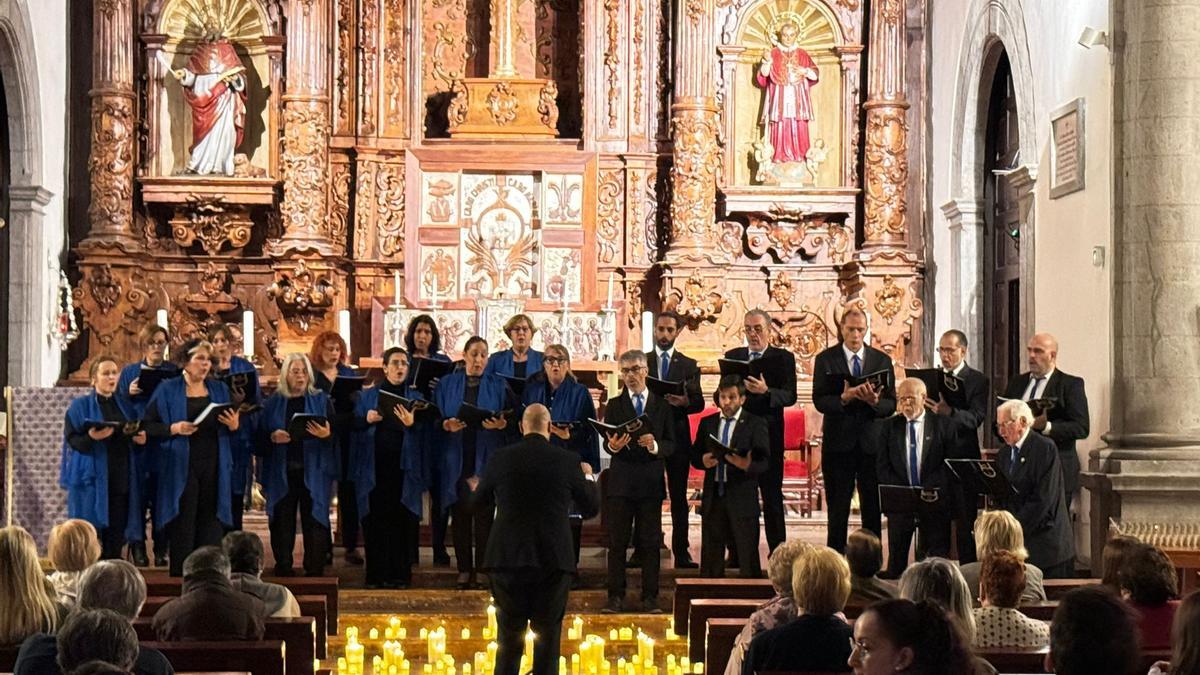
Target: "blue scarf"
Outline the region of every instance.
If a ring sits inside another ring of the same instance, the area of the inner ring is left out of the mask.
[[[329,515],[333,481],[338,477],[339,463],[332,434],[327,440],[310,439],[303,442],[304,480],[312,499],[312,516],[326,527],[330,527]],[[288,494],[287,461],[288,444],[270,443],[268,448],[261,450],[263,459],[261,472],[269,521],[273,519],[275,505]],[[260,422],[262,430],[267,434],[275,430],[288,429],[287,398],[277,391],[265,401]],[[330,406],[328,394],[319,391],[304,394],[304,410],[306,414],[328,416]]]
[[[429,455],[441,451],[441,457],[430,457],[430,462],[436,462],[442,473],[441,489],[443,507],[448,508],[457,501],[457,483],[463,468],[463,432],[451,433],[444,431],[439,422],[435,427],[435,447],[426,448]],[[434,392],[433,401],[440,411],[443,419],[455,417],[463,402],[466,386],[466,371],[459,370],[441,379]],[[474,475],[481,475],[488,460],[494,451],[505,445],[513,430],[511,423],[507,428],[499,431],[480,429],[476,432],[476,445]],[[476,406],[491,410],[501,410],[506,402],[507,385],[501,377],[496,375],[482,375],[479,390]]]
[[[244,494],[247,485],[251,457],[254,447],[254,436],[258,428],[260,412],[241,414],[238,432],[234,432],[231,439],[231,449],[233,456],[233,477],[231,488],[234,494]],[[229,374],[237,374],[246,373],[250,374],[254,382],[255,396],[251,399],[246,399],[245,404],[259,404],[263,400],[257,370],[250,361],[238,356],[232,356],[230,366]]]
[[[162,527],[173,521],[179,515],[179,502],[187,482],[189,467],[190,441],[188,436],[171,436],[160,440],[159,448],[156,526]],[[166,380],[158,386],[148,406],[156,406],[161,422],[168,425],[181,421],[190,421],[187,412],[186,386],[183,377]],[[227,526],[232,526],[231,497],[231,481],[233,473],[233,465],[230,434],[224,425],[218,425],[219,452],[218,465],[217,518]],[[206,381],[205,386],[212,403],[231,403],[229,391],[224,384],[216,381]]]
[[[593,399],[587,387],[571,377],[567,377],[560,385],[553,398],[552,403],[548,403],[550,388],[548,381],[540,378],[536,381],[527,384],[523,397],[523,405],[527,406],[536,403],[547,405],[551,413],[551,420],[559,422],[583,422],[580,426],[573,429],[571,438],[565,441],[552,434],[550,439],[552,444],[578,453],[581,460],[591,465],[594,471],[598,474],[600,470],[600,457],[594,430],[586,421],[597,416]]]
[[[352,465],[350,475],[355,484],[360,519],[365,519],[370,510],[370,495],[377,485],[375,453],[376,449],[376,430],[379,424],[369,424],[365,430],[357,430],[353,432],[350,459]],[[404,476],[402,488],[402,500],[406,508],[420,518],[422,514],[422,493],[427,489],[422,479],[421,450],[417,435],[412,432],[419,426],[415,421],[413,427],[405,428],[401,460]],[[379,387],[363,390],[355,409],[355,419],[365,421],[368,412],[378,407]],[[424,399],[420,392],[406,386],[404,396],[411,399]]]
[[[510,349],[493,353],[488,359],[484,374],[493,374],[514,377],[514,370],[513,351]],[[530,348],[527,352],[527,357],[525,377],[529,378],[543,369],[543,353]]]
[[[74,400],[67,410],[60,466],[60,486],[68,491],[67,506],[67,517],[85,519],[101,532],[109,527],[108,498],[108,446],[106,441],[93,441],[91,454],[81,453],[71,448],[66,439],[71,432],[84,430],[86,422],[104,420],[96,392],[91,392]],[[134,534],[140,534],[139,539],[144,538],[141,516],[141,487],[134,455],[135,444],[130,441],[130,459],[128,463],[129,505],[127,522],[117,525],[124,528],[126,539],[135,540]],[[114,400],[126,420],[138,419],[128,401],[119,396],[114,396]]]

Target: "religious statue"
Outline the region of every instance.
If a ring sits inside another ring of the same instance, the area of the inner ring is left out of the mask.
[[[762,116],[766,140],[770,145],[769,161],[776,164],[805,163],[810,149],[809,124],[815,117],[810,90],[819,80],[819,72],[809,54],[797,44],[800,33],[799,19],[787,16],[781,22],[771,39],[773,47],[764,53],[756,74],[757,85],[765,88],[765,99]]]
[[[243,141],[246,110],[246,86],[245,69],[232,44],[223,37],[213,36],[198,45],[189,60],[187,68],[172,70],[160,51],[164,65],[185,88],[185,97],[192,111],[192,142],[186,171],[200,175],[217,174],[229,176],[235,175],[235,150]]]

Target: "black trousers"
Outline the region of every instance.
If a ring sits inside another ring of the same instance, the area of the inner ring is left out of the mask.
[[[463,573],[474,573],[482,566],[494,513],[492,509],[472,509],[468,507],[471,497],[471,492],[465,481],[460,481],[458,487],[458,498],[451,508],[451,521],[452,537],[458,572]]]
[[[442,478],[439,471],[435,470],[432,479],[432,484],[429,489],[430,497],[430,512],[431,548],[434,554],[448,555],[446,549],[446,537],[449,525],[450,510],[443,507],[442,500]]]
[[[356,550],[359,542],[360,527],[357,500],[357,492],[353,481],[343,479],[338,481],[338,527],[342,544],[347,552]],[[346,438],[341,444],[341,463],[343,476],[351,474],[349,434],[345,434]]]
[[[1077,577],[1074,564],[1074,559],[1072,558],[1060,563],[1043,568],[1043,575],[1044,579],[1068,579]]]
[[[978,495],[972,495],[968,498],[963,492],[961,484],[956,483],[951,492],[954,500],[954,520],[956,524],[956,545],[959,564],[962,565],[977,561],[976,544],[973,530],[977,516],[979,499]]]
[[[224,528],[218,517],[218,488],[217,467],[214,462],[206,466],[193,465],[189,467],[189,473],[180,499],[178,516],[167,525],[167,537],[169,541],[169,571],[171,576],[182,576],[184,559],[195,549],[208,545],[220,545],[224,532]]]
[[[166,532],[165,526],[155,528],[154,524],[157,520],[157,505],[156,501],[158,480],[156,471],[144,475],[141,493],[142,504],[138,506],[142,518],[145,524],[150,527],[153,541],[153,552],[156,557],[166,557],[169,550],[169,537]],[[143,534],[141,541],[144,543],[145,538]]]
[[[761,578],[761,567],[759,559],[759,521],[758,514],[737,515],[729,510],[729,497],[713,495],[707,511],[702,516],[702,537],[700,571],[701,577],[723,577],[725,570],[725,549],[731,540],[739,560],[739,576],[746,578]]]
[[[419,519],[403,505],[402,492],[394,486],[403,484],[403,473],[395,482],[390,477],[387,485],[378,484],[369,497],[370,511],[363,521],[366,583],[374,585],[392,583],[410,585],[412,581],[412,568],[416,561],[412,554],[414,541],[418,535]]]
[[[890,575],[896,578],[907,568],[910,546],[915,531],[918,536],[916,559],[920,560],[928,556],[949,557],[950,545],[949,514],[945,517],[924,516],[919,519],[910,514],[893,514],[888,516],[888,556],[887,569]]]
[[[273,516],[269,525],[271,546],[275,560],[276,574],[286,574],[291,572],[293,565],[293,551],[295,542],[297,511],[300,519],[303,541],[303,566],[307,576],[321,576],[324,571],[330,530],[312,515],[312,497],[304,482],[303,470],[288,470],[288,492],[274,507]]]
[[[668,456],[665,460],[672,527],[672,538],[671,547],[673,555],[677,560],[686,558],[689,553],[689,535],[688,477],[691,466],[687,452],[679,452]]]
[[[778,445],[772,443],[767,468],[758,478],[764,526],[769,551],[772,551],[786,539],[786,532],[782,485],[784,465],[782,438]]]
[[[232,520],[231,531],[242,531],[245,494],[231,494],[231,512]]]
[[[497,639],[498,645],[494,675],[518,675],[527,627],[535,633],[532,675],[557,675],[560,649],[561,628],[571,581],[571,573],[560,570],[523,569],[519,570],[493,570],[489,576],[492,594],[497,608]]]
[[[882,536],[881,519],[875,461],[875,456],[856,451],[848,452],[824,453],[822,458],[828,512],[827,545],[840,553],[844,553],[848,534],[848,522],[852,497],[857,483],[863,527],[873,532],[878,536]]]
[[[125,527],[128,521],[130,504],[129,493],[115,493],[109,488],[107,502],[108,510],[108,526],[99,533],[102,559],[120,559],[126,542]]]
[[[609,598],[624,598],[627,584],[626,571],[625,544],[630,541],[631,531],[636,533],[637,539],[635,545],[642,561],[642,601],[654,601],[658,598],[660,567],[660,543],[662,539],[661,514],[662,498],[637,499],[622,497],[608,497],[605,501],[609,539],[607,555],[607,585]]]

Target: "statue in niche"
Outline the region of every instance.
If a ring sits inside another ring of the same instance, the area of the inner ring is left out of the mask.
[[[158,54],[165,68],[185,87],[185,97],[192,111],[192,144],[186,171],[200,175],[218,174],[228,176],[235,176],[235,151],[243,141],[246,111],[246,69],[238,56],[232,43],[222,36],[220,30],[206,25],[206,37],[192,53],[186,68],[172,70],[163,53]]]
[[[786,169],[789,165],[802,175],[806,169],[811,147],[809,124],[816,118],[809,90],[819,82],[819,71],[809,54],[798,45],[801,30],[800,19],[789,12],[779,16],[775,29],[770,32],[772,47],[764,53],[756,73],[756,83],[766,90],[761,120],[764,132],[762,140],[756,146],[756,156],[760,163],[759,180],[775,178],[780,182],[794,182],[779,174],[775,169]]]

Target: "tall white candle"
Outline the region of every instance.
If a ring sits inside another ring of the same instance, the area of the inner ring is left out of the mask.
[[[168,322],[168,313],[167,309],[163,308],[156,311],[156,324],[162,328],[166,334],[166,340],[167,344],[164,347],[164,358],[169,358],[170,350],[170,332]]]
[[[608,278],[607,291],[607,300],[605,308],[610,309],[613,307],[614,279],[615,273],[610,271]]]
[[[242,353],[245,358],[249,358],[253,356],[254,352],[254,318],[253,311],[245,310],[243,313],[243,340]]]
[[[394,286],[394,305],[399,307],[401,300],[401,276],[399,271],[395,270],[393,274]]]
[[[338,332],[347,345],[348,352],[351,341],[350,324],[350,314],[349,310],[340,310],[338,313]]]
[[[653,329],[654,316],[652,311],[645,311],[642,315],[642,351],[649,354],[654,348]]]

